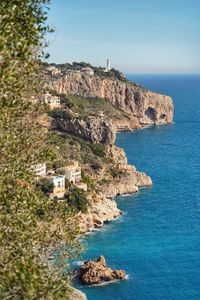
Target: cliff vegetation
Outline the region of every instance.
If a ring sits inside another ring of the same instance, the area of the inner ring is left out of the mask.
[[[45,133],[39,121],[40,117],[44,112],[42,107],[31,103],[32,94],[38,94],[40,89],[38,72],[39,68],[37,60],[43,56],[42,50],[46,33],[50,31],[46,23],[49,0],[33,0],[13,1],[1,0],[0,13],[1,17],[0,28],[1,33],[0,40],[0,116],[0,216],[0,299],[50,299],[69,299],[71,292],[71,273],[67,271],[65,275],[61,273],[59,268],[52,271],[49,267],[48,259],[52,250],[64,241],[67,246],[63,250],[66,258],[75,257],[80,250],[80,246],[76,239],[78,231],[76,219],[73,212],[63,203],[51,201],[42,193],[29,169],[32,164],[46,160],[51,161],[54,156],[52,152],[45,143]],[[61,260],[62,268],[65,263]]]

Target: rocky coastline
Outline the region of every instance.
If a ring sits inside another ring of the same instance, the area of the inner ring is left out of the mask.
[[[119,195],[137,193],[141,187],[152,187],[152,180],[147,174],[137,171],[135,166],[129,165],[124,150],[119,148],[114,145],[117,133],[124,131],[131,131],[155,125],[163,125],[171,123],[173,119],[173,103],[171,97],[152,92],[136,84],[132,83],[127,80],[121,80],[97,76],[93,76],[76,71],[66,71],[64,75],[61,73],[51,76],[46,76],[45,79],[47,88],[59,94],[66,95],[67,99],[71,101],[70,95],[77,95],[84,98],[74,99],[73,108],[63,107],[62,110],[67,117],[58,116],[51,119],[51,129],[64,132],[93,144],[100,144],[104,145],[104,157],[100,156],[103,163],[99,167],[97,163],[95,167],[85,163],[81,166],[96,184],[96,188],[92,190],[88,191],[88,202],[90,203],[87,213],[78,212],[79,222],[80,234],[86,234],[121,216],[124,213],[118,209],[115,198]],[[118,271],[107,268],[105,257],[101,257],[94,261],[85,262],[81,269],[81,273],[80,278],[83,284],[97,284],[107,281],[118,280],[124,279],[125,275],[124,271]],[[105,103],[101,103],[100,99],[104,99],[111,104],[103,113],[95,112],[96,106],[91,115],[88,115],[88,110],[84,111],[84,105],[89,106],[96,102],[100,102],[99,108],[105,107]],[[77,104],[81,106],[81,110],[77,108]],[[82,300],[85,296],[79,295]],[[110,115],[110,111],[113,111],[113,115]],[[93,103],[89,100],[93,98]]]
[[[93,179],[99,182],[103,179],[105,183],[97,185],[99,190],[98,193],[94,191],[89,193],[88,197],[91,204],[86,214],[80,214],[80,230],[81,234],[90,232],[97,228],[101,228],[106,222],[110,222],[123,214],[123,212],[118,209],[115,197],[121,195],[129,194],[138,192],[140,187],[151,187],[152,181],[149,176],[142,172],[138,172],[134,166],[128,164],[126,155],[123,149],[117,147],[113,145],[109,145],[107,149],[109,157],[111,157],[115,162],[115,166],[120,170],[118,176],[111,178],[107,171],[107,167],[103,168],[98,174],[93,175]]]
[[[66,71],[64,75],[61,73],[45,77],[47,87],[59,94],[70,95],[76,95],[88,98],[96,98],[96,102],[103,98],[110,102],[113,107],[118,110],[118,114],[117,118],[108,116],[109,112],[105,112],[105,115],[85,116],[77,115],[73,110],[77,105],[81,105],[82,98],[79,99],[72,109],[64,108],[63,111],[70,116],[66,118],[58,117],[52,119],[51,125],[54,130],[60,130],[68,133],[94,144],[99,143],[106,146],[106,156],[113,160],[112,165],[103,164],[100,171],[94,172],[89,170],[91,178],[97,183],[98,192],[94,191],[88,193],[88,198],[90,205],[86,214],[80,213],[80,232],[83,234],[98,228],[102,227],[105,222],[113,220],[123,214],[118,208],[114,198],[119,195],[129,194],[138,192],[141,187],[149,187],[153,184],[151,178],[143,172],[138,172],[135,166],[129,165],[124,151],[114,145],[116,134],[122,131],[128,131],[142,128],[148,126],[169,124],[173,118],[173,106],[172,99],[168,96],[152,92],[142,87],[128,81],[123,81],[114,79],[88,75],[72,70]],[[109,168],[114,167],[114,176],[111,176]]]

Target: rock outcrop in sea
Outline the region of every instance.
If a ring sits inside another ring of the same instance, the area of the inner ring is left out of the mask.
[[[81,268],[80,279],[83,284],[88,285],[102,284],[102,283],[125,279],[125,271],[121,270],[115,270],[107,267],[106,261],[103,255],[99,259],[86,261]]]

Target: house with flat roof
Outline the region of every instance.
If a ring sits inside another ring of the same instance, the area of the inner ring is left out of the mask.
[[[63,172],[61,173],[66,176],[64,177],[70,182],[75,184],[76,183],[81,181],[81,169],[78,165],[78,162],[74,161],[73,163],[65,167],[61,168],[58,169],[57,172]]]
[[[57,175],[59,176],[51,176],[47,177],[49,180],[53,185],[53,190],[51,194],[50,193],[50,198],[55,198],[55,197],[59,198],[63,198],[65,194],[65,176],[61,175]]]
[[[38,163],[40,164],[35,164],[30,167],[30,171],[36,175],[37,176],[46,176],[46,163]]]
[[[46,93],[42,95],[42,99],[45,103],[49,105],[51,109],[53,109],[60,108],[61,106],[60,97],[56,96],[53,95],[48,92],[46,92]]]

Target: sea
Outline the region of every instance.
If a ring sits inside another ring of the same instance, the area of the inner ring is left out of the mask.
[[[200,300],[200,74],[166,74],[130,74],[127,78],[154,91],[172,96],[175,108],[174,121],[171,125],[149,127],[139,131],[119,133],[117,137],[116,145],[123,148],[127,155],[129,163],[135,165],[139,171],[143,171],[150,175],[153,181],[152,188],[141,189],[139,193],[117,198],[118,207],[124,212],[123,216],[114,221],[107,224],[102,228],[84,237],[83,242],[85,249],[82,260],[92,259],[104,254],[109,266],[116,269],[124,269],[127,274],[126,280],[94,287],[87,287],[77,284],[78,288],[85,292],[89,300]]]

